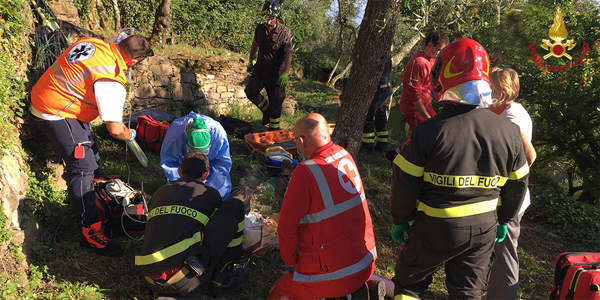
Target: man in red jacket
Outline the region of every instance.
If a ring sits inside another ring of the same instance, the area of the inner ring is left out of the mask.
[[[311,113],[298,121],[293,129],[298,151],[309,160],[298,165],[292,174],[288,188],[283,201],[278,228],[281,255],[290,272],[282,276],[273,284],[268,299],[314,299],[345,296],[361,288],[373,274],[377,256],[372,222],[364,193],[363,185],[356,165],[351,155],[343,148],[331,142],[327,122],[321,114]]]
[[[430,118],[436,115],[431,105],[432,98],[431,95],[431,81],[430,76],[431,72],[431,68],[439,52],[448,44],[449,40],[445,32],[441,31],[433,31],[426,36],[424,48],[413,54],[406,66],[404,70],[403,83],[403,88],[401,96],[400,108],[404,119],[413,131],[417,125]]]

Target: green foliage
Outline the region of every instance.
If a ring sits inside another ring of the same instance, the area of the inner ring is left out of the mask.
[[[308,52],[300,52],[296,53],[297,63],[303,66],[303,70],[304,76],[313,80],[321,81],[322,82],[326,82],[331,72],[335,66],[335,61],[328,57],[317,51],[312,51]],[[336,71],[336,74],[344,70],[345,64],[342,65],[339,65]]]
[[[6,223],[8,219],[6,215],[5,215],[3,211],[0,211],[0,244],[7,242],[11,239],[12,235],[9,229],[7,229],[7,223]]]
[[[598,249],[600,246],[597,235],[600,230],[600,207],[578,201],[571,196],[556,191],[555,189],[546,187],[531,188],[532,202],[531,208],[528,211],[526,216],[546,225],[550,231],[559,233],[567,237],[569,241],[575,244],[583,246],[587,249]]]
[[[152,31],[154,22],[154,18],[156,10],[160,4],[162,0],[126,0],[120,1],[121,12],[121,16],[123,28],[127,28],[130,27],[135,28],[137,34],[141,34],[149,37]],[[174,20],[185,16],[179,16],[175,14],[175,10],[173,10]],[[198,14],[202,14],[202,12],[195,12]]]
[[[15,130],[14,125],[16,122],[16,118],[22,115],[27,95],[25,85],[27,81],[23,74],[19,74],[16,64],[22,62],[23,56],[21,55],[23,51],[27,51],[28,48],[22,46],[22,33],[25,27],[25,23],[20,14],[20,8],[24,5],[24,1],[20,0],[2,0],[0,6],[0,61],[5,62],[0,65],[0,118],[3,122],[0,123],[0,148],[6,149],[11,145],[15,145],[17,141],[17,135],[14,134]]]
[[[571,160],[575,163],[572,171],[584,181],[581,186],[571,186],[569,193],[573,195],[576,191],[581,190],[580,200],[595,203],[600,202],[600,167],[600,113],[600,82],[597,78],[600,72],[600,57],[596,34],[600,32],[599,5],[576,5],[579,1],[562,1],[560,6],[568,35],[567,39],[573,39],[576,45],[569,53],[573,59],[551,57],[543,61],[543,68],[531,59],[533,54],[539,57],[549,52],[541,47],[542,39],[549,39],[549,30],[556,12],[556,6],[547,6],[545,1],[530,1],[522,12],[511,12],[503,21],[506,25],[489,32],[482,32],[476,37],[490,53],[492,66],[512,67],[520,74],[520,100],[532,116],[534,127],[534,146],[542,149],[539,161]],[[582,54],[584,42],[588,44],[588,51],[583,59],[578,59]],[[548,70],[548,66],[563,66],[563,71]],[[567,71],[567,62],[571,67]]]

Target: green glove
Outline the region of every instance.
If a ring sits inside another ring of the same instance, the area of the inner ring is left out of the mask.
[[[410,226],[408,222],[407,223],[403,223],[398,225],[394,224],[392,228],[392,236],[393,240],[402,244],[402,245],[406,245],[407,243],[406,239],[404,234],[408,235],[410,231]]]
[[[495,241],[496,242],[500,243],[504,241],[506,237],[507,231],[507,225],[503,225],[499,224],[497,227],[497,231]]]
[[[248,60],[250,61],[247,64],[247,72],[252,72],[253,68],[253,64],[252,60]]]
[[[284,87],[288,84],[289,78],[289,74],[285,73],[284,73],[279,76],[278,83],[279,86]]]

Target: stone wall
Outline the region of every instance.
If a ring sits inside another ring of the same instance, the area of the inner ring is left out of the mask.
[[[166,58],[157,55],[142,62],[133,68],[130,81],[131,91],[129,98],[134,112],[146,108],[150,108],[180,116],[187,114],[191,110],[205,114],[215,116],[228,113],[232,107],[238,105],[252,110],[253,104],[247,100],[244,90],[249,75],[246,71],[246,62],[242,59],[235,59],[230,56],[224,56],[194,59],[184,56]],[[293,99],[287,99],[284,103],[284,111],[293,114],[296,108],[297,104]]]

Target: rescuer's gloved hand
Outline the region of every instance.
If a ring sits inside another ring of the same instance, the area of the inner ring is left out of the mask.
[[[402,245],[406,245],[407,243],[404,234],[405,233],[408,235],[410,231],[410,226],[408,222],[407,223],[403,223],[398,225],[394,224],[392,228],[392,236],[393,240],[402,244]]]
[[[496,242],[500,243],[504,241],[507,233],[507,225],[503,225],[499,224],[497,227],[497,230],[495,242]]]
[[[134,140],[136,136],[136,130],[132,128],[130,128],[130,130],[132,134],[131,138],[128,140],[130,141]]]
[[[253,70],[253,63],[251,59],[247,64],[247,72],[252,72]]]
[[[289,74],[285,73],[284,73],[279,76],[278,83],[279,86],[284,87],[288,84],[289,78]]]

